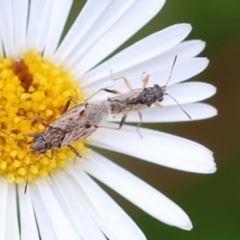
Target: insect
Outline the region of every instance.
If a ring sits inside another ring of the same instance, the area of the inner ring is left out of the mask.
[[[85,102],[67,110],[69,106],[71,101],[75,102],[73,99],[69,99],[66,104],[62,112],[61,117],[56,120],[49,125],[43,122],[43,121],[39,116],[35,116],[36,120],[47,128],[42,133],[27,133],[23,135],[26,137],[34,137],[29,147],[32,151],[38,155],[45,154],[47,150],[51,150],[51,158],[55,157],[54,156],[54,150],[66,146],[77,156],[81,158],[80,153],[71,145],[72,143],[88,137],[89,136],[98,129],[98,125],[103,118],[103,112],[101,109],[101,105],[98,104]],[[24,192],[26,193],[28,181],[28,174],[27,176],[26,183]]]
[[[72,147],[71,144],[72,143],[87,137],[93,133],[98,127],[98,123],[102,120],[103,116],[102,112],[99,105],[97,104],[85,102],[74,107],[67,111],[67,109],[72,99],[69,99],[65,106],[63,111],[61,117],[59,118],[49,125],[45,124],[39,116],[35,116],[36,120],[47,128],[42,133],[28,133],[24,135],[27,137],[33,137],[32,141],[29,148],[36,152],[41,154],[45,154],[47,150],[51,150],[51,156],[54,157],[54,149],[60,148],[66,145],[73,153],[79,157],[81,157],[80,153],[76,152],[78,151]]]
[[[128,92],[122,93],[116,90],[111,90],[106,88],[102,88],[92,95],[89,99],[94,96],[101,91],[109,92],[117,95],[118,96],[109,97],[107,100],[107,104],[109,105],[110,111],[114,116],[114,117],[120,114],[123,115],[118,128],[116,129],[120,129],[126,121],[128,114],[132,112],[137,112],[139,116],[140,120],[137,126],[137,130],[140,136],[139,128],[142,122],[142,110],[147,108],[154,104],[154,105],[158,107],[162,107],[160,103],[163,99],[165,94],[170,97],[176,102],[183,112],[187,115],[189,119],[191,119],[190,115],[186,112],[176,100],[165,91],[172,75],[173,69],[177,59],[177,56],[175,56],[174,61],[172,65],[169,77],[165,86],[159,86],[158,84],[154,84],[153,87],[147,87],[149,80],[150,76],[148,75],[142,78],[143,84],[143,88],[132,89],[130,82],[124,77],[113,78],[114,81],[121,79],[123,79],[125,83],[129,90]]]

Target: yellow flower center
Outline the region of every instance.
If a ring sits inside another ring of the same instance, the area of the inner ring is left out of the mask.
[[[10,58],[0,57],[0,98],[1,102],[0,107],[0,173],[10,183],[21,183],[25,181],[28,171],[29,173],[28,180],[32,181],[38,176],[45,177],[50,173],[54,173],[57,168],[64,168],[67,164],[68,159],[74,159],[75,155],[66,147],[55,150],[54,159],[50,159],[51,155],[48,151],[45,155],[36,156],[28,148],[31,138],[24,138],[24,134],[29,133],[40,133],[46,128],[36,121],[34,116],[37,115],[42,118],[45,123],[50,124],[56,119],[60,117],[63,108],[69,98],[77,99],[79,103],[83,99],[83,95],[79,88],[77,83],[71,82],[72,76],[68,73],[64,72],[61,67],[56,67],[50,62],[42,59],[41,54],[30,51],[24,54],[22,58],[18,61],[13,62]],[[79,141],[73,145],[83,155],[87,150],[84,146],[84,141]]]

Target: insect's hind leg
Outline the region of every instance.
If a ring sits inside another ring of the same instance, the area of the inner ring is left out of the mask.
[[[100,89],[92,95],[83,101],[85,101],[86,102],[100,92],[103,91],[115,94],[120,94],[122,93],[116,90],[111,90],[106,88],[102,88]]]
[[[65,105],[61,112],[61,115],[63,115],[67,110],[72,100],[77,106],[78,103],[72,98],[70,98]]]
[[[80,158],[82,158],[82,157],[78,151],[72,146],[71,145],[67,145],[67,146],[74,154]]]

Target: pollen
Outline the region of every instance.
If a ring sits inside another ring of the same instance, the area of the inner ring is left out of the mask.
[[[51,155],[51,151],[47,151],[46,154],[40,154],[39,156],[28,147],[33,138],[23,136],[27,133],[41,133],[45,128],[34,116],[38,116],[45,124],[49,125],[60,116],[67,101],[71,98],[75,99],[80,103],[83,99],[83,93],[79,88],[78,84],[73,82],[71,74],[64,71],[62,67],[56,66],[52,63],[43,59],[41,54],[33,51],[28,51],[22,55],[21,59],[15,61],[9,58],[0,56],[0,97],[1,101],[0,110],[0,174],[10,183],[22,184],[28,176],[28,181],[32,181],[39,177],[45,177],[56,172],[57,168],[65,168],[70,160],[74,161],[75,155],[66,147],[55,149],[53,159]],[[84,141],[80,141],[73,144],[74,148],[82,154],[86,154],[87,150],[84,144]],[[71,104],[69,108],[73,107],[74,103]]]

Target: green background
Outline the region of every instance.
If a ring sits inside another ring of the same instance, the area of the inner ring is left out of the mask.
[[[240,136],[239,126],[240,120],[239,108],[240,86],[240,0],[167,0],[165,5],[158,15],[122,47],[123,48],[152,33],[177,23],[192,23],[193,30],[188,39],[201,39],[207,42],[206,50],[200,55],[210,58],[210,65],[204,72],[194,78],[194,80],[208,82],[217,87],[217,94],[206,102],[216,107],[220,113],[217,117],[201,121],[188,123],[152,124],[145,124],[144,126],[181,136],[198,142],[213,150],[218,169],[215,174],[206,175],[187,173],[169,169],[132,158],[127,156],[100,150],[100,152],[120,165],[129,170],[165,194],[183,208],[192,220],[194,228],[189,232],[166,225],[152,218],[112,191],[103,186],[111,195],[136,222],[143,231],[149,240],[162,239],[185,239],[223,240],[228,239],[234,240],[240,239],[240,152],[239,144]],[[76,0],[69,24],[75,17],[84,2]]]

